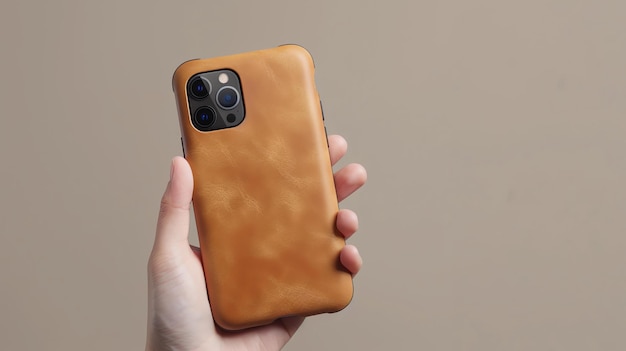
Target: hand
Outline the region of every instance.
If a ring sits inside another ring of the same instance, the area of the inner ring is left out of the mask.
[[[170,180],[163,196],[157,226],[155,241],[148,265],[148,328],[146,350],[280,350],[288,341],[305,319],[301,317],[290,317],[280,319],[269,325],[249,329],[237,332],[227,332],[215,326],[206,292],[205,282],[199,249],[189,245],[188,236],[190,216],[189,212],[193,189],[193,178],[191,170],[186,160],[177,156],[172,162]],[[363,185],[366,180],[365,168],[357,164],[350,164],[335,173],[335,182],[338,201],[343,200]],[[348,239],[359,228],[356,213],[343,209],[338,212],[336,227]],[[353,275],[357,274],[363,262],[355,246],[346,245],[340,253],[340,261]],[[328,137],[331,159],[333,164],[343,157],[347,148],[347,142],[340,136]]]

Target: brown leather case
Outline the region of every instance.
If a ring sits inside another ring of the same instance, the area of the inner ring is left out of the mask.
[[[209,298],[215,322],[225,329],[234,330],[266,324],[280,317],[295,315],[309,315],[340,310],[349,304],[353,294],[352,277],[339,263],[339,254],[345,243],[335,226],[338,207],[319,97],[314,82],[314,68],[312,58],[306,50],[296,45],[287,45],[271,49],[217,58],[187,61],[176,70],[173,80],[186,158],[192,167],[195,184],[193,201]],[[207,132],[197,131],[191,123],[186,86],[193,74],[230,68],[239,75],[246,113],[244,121],[236,127]]]

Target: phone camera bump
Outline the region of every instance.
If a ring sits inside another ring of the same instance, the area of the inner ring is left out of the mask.
[[[220,107],[225,110],[230,110],[237,106],[240,100],[239,93],[236,89],[230,86],[224,86],[218,91],[217,96],[217,102]]]
[[[189,91],[192,97],[199,100],[205,98],[209,95],[210,91],[210,83],[206,80],[200,77],[196,77],[189,85]]]

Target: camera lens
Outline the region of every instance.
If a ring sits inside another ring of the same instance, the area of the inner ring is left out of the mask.
[[[239,100],[239,94],[237,90],[229,86],[225,86],[220,89],[217,94],[217,102],[220,107],[227,110],[234,108],[238,104]]]
[[[194,115],[194,119],[195,123],[199,129],[203,129],[211,127],[216,120],[216,116],[215,112],[212,108],[204,106],[206,107],[201,107],[197,109]]]
[[[189,88],[190,94],[196,99],[202,99],[208,96],[210,90],[210,86],[209,83],[200,77],[197,77],[190,83]]]

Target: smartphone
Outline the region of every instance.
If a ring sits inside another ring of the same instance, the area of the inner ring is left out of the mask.
[[[314,80],[314,63],[308,51],[298,45],[285,45],[269,49],[221,57],[188,61],[179,66],[174,73],[173,84],[178,110],[184,155],[191,166],[194,177],[193,206],[196,220],[208,295],[215,322],[224,329],[237,330],[266,324],[285,316],[302,316],[339,311],[348,305],[353,295],[352,276],[339,262],[339,255],[346,242],[336,228],[338,206],[321,104]]]

